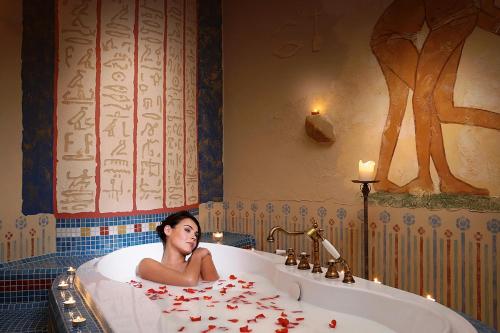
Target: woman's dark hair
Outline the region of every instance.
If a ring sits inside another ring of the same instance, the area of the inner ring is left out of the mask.
[[[162,241],[164,248],[166,244],[166,235],[164,231],[165,226],[169,225],[171,228],[175,228],[176,225],[182,220],[186,218],[190,219],[195,223],[198,228],[197,240],[196,245],[193,251],[197,248],[201,237],[201,228],[199,222],[192,214],[187,211],[180,211],[168,216],[162,221],[156,228],[157,233]]]

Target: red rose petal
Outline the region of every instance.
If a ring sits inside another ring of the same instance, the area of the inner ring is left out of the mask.
[[[287,314],[283,312],[281,312],[281,316],[283,317],[287,317]]]
[[[238,279],[237,278],[235,275],[231,274],[229,277],[229,279],[234,280]],[[219,280],[222,281],[224,280]]]
[[[305,319],[302,317],[297,318],[295,320],[297,321],[301,321]]]
[[[289,320],[286,318],[279,317],[277,320],[278,322],[276,323],[284,327],[287,327],[289,323]]]
[[[212,296],[203,296],[203,299],[206,300],[211,300],[212,298]]]
[[[201,316],[196,317],[190,316],[191,321],[195,322],[197,321],[201,321]]]
[[[229,319],[227,320],[233,323],[235,323],[239,321],[240,320],[235,318],[233,319]]]
[[[254,318],[259,319],[266,318],[264,314],[261,313],[259,314]]]
[[[208,319],[210,320],[214,320],[218,318],[217,317],[211,316],[210,315]]]
[[[178,331],[178,332],[182,332],[185,328],[185,326],[183,326],[179,328]]]
[[[227,308],[231,310],[233,310],[238,309],[238,305],[232,306],[228,304],[227,303]]]
[[[332,328],[336,328],[336,324],[337,324],[336,320],[332,320],[329,324],[330,327]]]
[[[275,333],[288,333],[288,328],[284,327],[286,328],[277,329],[276,328]]]
[[[241,327],[240,328],[240,332],[252,332],[252,330],[248,328],[248,325],[245,326]]]

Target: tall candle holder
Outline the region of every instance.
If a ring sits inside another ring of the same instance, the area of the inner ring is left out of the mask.
[[[369,259],[368,255],[369,251],[368,246],[368,196],[371,190],[370,184],[379,182],[379,180],[352,180],[353,183],[362,184],[360,187],[363,196],[364,208],[363,228],[364,242],[364,250],[363,248],[364,258],[363,277],[368,280],[369,278]]]

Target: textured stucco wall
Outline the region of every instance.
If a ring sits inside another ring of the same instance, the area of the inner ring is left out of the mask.
[[[353,203],[358,201],[358,187],[350,183],[357,175],[357,163],[359,159],[377,161],[389,103],[387,87],[379,65],[370,48],[370,37],[376,21],[390,1],[377,2],[373,1],[340,2],[324,1],[305,2],[301,1],[225,1],[223,6],[224,20],[223,38],[224,52],[224,193],[227,198],[237,197],[251,199],[334,200],[341,203]],[[476,28],[465,42],[454,92],[454,101],[457,106],[480,107],[500,113],[500,36]],[[497,148],[500,143],[500,131],[478,127],[450,124],[442,124],[447,159],[451,170],[458,177],[478,187],[487,188],[492,196],[500,195],[500,156]],[[398,185],[406,184],[417,175],[415,136],[410,92],[407,108],[389,176]],[[304,118],[317,106],[332,119],[338,141],[331,146],[320,146],[305,135]],[[425,26],[416,36],[418,48],[422,46],[429,29]],[[294,48],[298,49],[293,56],[282,58],[275,56],[277,52],[282,54]],[[435,186],[437,186],[436,173],[431,165]],[[314,53],[313,45],[319,45]]]

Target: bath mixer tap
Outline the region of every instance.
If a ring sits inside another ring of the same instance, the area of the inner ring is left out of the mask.
[[[278,231],[282,231],[288,234],[293,235],[297,235],[306,234],[312,239],[313,243],[313,255],[312,259],[313,263],[312,273],[322,273],[319,255],[319,243],[321,242],[326,249],[334,258],[336,263],[340,264],[344,271],[344,276],[343,283],[353,283],[355,282],[350,268],[345,259],[341,257],[339,253],[331,243],[323,237],[321,233],[324,229],[320,229],[318,223],[314,222],[312,227],[308,230],[302,231],[289,231],[280,226],[274,226],[269,232],[267,239],[268,242],[274,242],[274,233]]]
[[[290,231],[286,230],[280,226],[274,226],[269,232],[267,239],[268,242],[274,242],[274,233],[278,231],[282,231],[288,234],[293,235],[299,235],[306,234],[312,239],[313,243],[313,254],[312,258],[313,264],[312,273],[322,273],[319,255],[319,241],[324,239],[320,234],[323,229],[319,229],[319,226],[315,221],[312,228],[308,230],[302,231]]]

